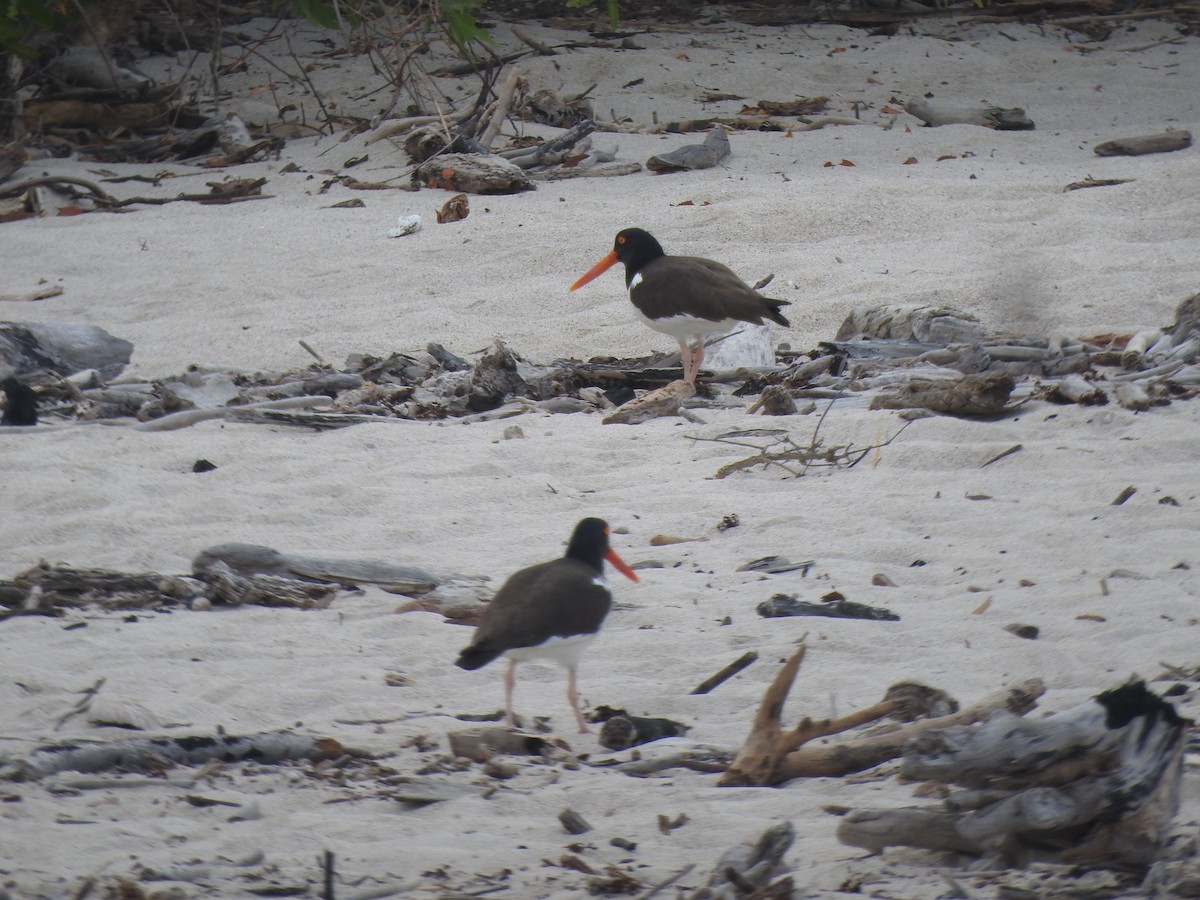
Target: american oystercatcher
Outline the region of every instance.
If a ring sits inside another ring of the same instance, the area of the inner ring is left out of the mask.
[[[477,670],[504,654],[510,661],[504,677],[506,722],[511,727],[515,725],[512,702],[517,663],[540,658],[557,662],[568,671],[567,696],[576,717],[580,733],[591,732],[579,707],[576,672],[581,653],[595,637],[611,607],[612,597],[603,572],[605,559],[635,583],[640,579],[609,546],[607,523],[597,518],[585,518],[576,525],[564,557],[526,568],[511,575],[488,604],[469,646],[462,650],[455,664],[466,670]]]
[[[571,286],[571,292],[590,282],[618,262],[624,263],[630,299],[644,322],[655,330],[675,337],[679,343],[685,381],[694,382],[704,358],[704,341],[706,336],[728,332],[740,323],[763,324],[765,319],[787,327],[791,323],[778,311],[789,302],[763,297],[723,264],[705,258],[667,255],[653,236],[640,228],[627,228],[616,234],[614,248]],[[694,339],[694,345],[688,344],[688,338]]]

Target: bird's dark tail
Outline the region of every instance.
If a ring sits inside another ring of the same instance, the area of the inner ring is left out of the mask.
[[[475,645],[470,645],[461,651],[455,665],[466,670],[476,670],[486,665],[497,658],[500,654],[486,647]]]
[[[790,321],[781,314],[780,308],[787,305],[790,305],[788,301],[783,301],[771,299],[766,299],[768,308],[765,314],[770,319],[776,323],[785,327],[790,326]]]

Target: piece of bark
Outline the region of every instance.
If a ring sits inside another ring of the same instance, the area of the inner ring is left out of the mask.
[[[221,735],[144,739],[83,746],[67,744],[39,748],[25,758],[9,762],[0,769],[0,780],[33,780],[60,771],[97,772],[113,769],[142,772],[163,770],[176,765],[197,765],[211,761],[228,762],[251,760],[258,763],[271,764],[296,759],[320,760],[337,758],[348,754],[366,756],[364,752],[347,749],[336,740],[286,732],[241,736]]]
[[[640,424],[657,417],[679,415],[682,402],[694,396],[696,391],[694,384],[683,380],[676,380],[665,386],[646,393],[624,404],[602,420],[603,424]]]
[[[927,126],[932,127],[954,124],[971,124],[1001,130],[1033,130],[1035,126],[1022,108],[978,107],[954,107],[931,103],[922,99],[913,99],[903,105],[905,111],[924,122]]]
[[[865,736],[826,745],[804,745],[817,738],[837,734],[892,714],[903,707],[899,700],[887,700],[838,719],[814,721],[806,716],[792,731],[784,732],[781,721],[784,705],[806,651],[806,645],[802,643],[780,671],[763,696],[749,735],[734,761],[718,783],[725,786],[775,786],[797,777],[840,776],[868,768],[898,756],[909,738],[926,730],[976,721],[1001,708],[1022,714],[1032,707],[1045,688],[1040,680],[1029,680],[993,694],[953,714],[936,718],[918,720],[883,734]]]
[[[1129,156],[1178,151],[1192,146],[1191,132],[1184,130],[1171,130],[1158,134],[1111,140],[1095,145],[1094,152],[1100,156]]]
[[[658,174],[713,167],[730,154],[730,144],[728,136],[723,126],[716,125],[702,144],[687,145],[667,153],[653,156],[646,161],[646,168]]]
[[[536,185],[522,169],[510,162],[494,155],[450,153],[440,155],[417,166],[411,175],[414,184],[456,192],[485,195],[494,194],[512,194],[536,189]]]

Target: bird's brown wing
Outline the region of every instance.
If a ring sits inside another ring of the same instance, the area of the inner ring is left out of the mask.
[[[470,645],[464,653],[476,657],[487,656],[487,662],[512,648],[536,646],[550,638],[597,632],[611,607],[611,595],[605,586],[596,583],[598,573],[588,565],[571,559],[563,558],[522,570],[511,576],[488,604]]]
[[[642,281],[635,291],[635,301],[644,314],[652,318],[661,318],[686,314],[712,321],[732,319],[761,325],[766,318],[786,326],[788,322],[777,310],[787,302],[766,298],[755,291],[726,266],[715,261],[698,257],[664,256],[641,270]],[[654,306],[653,312],[640,301],[643,296]]]

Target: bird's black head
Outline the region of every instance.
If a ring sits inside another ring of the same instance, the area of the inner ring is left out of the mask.
[[[574,529],[565,556],[593,567],[599,573],[603,573],[605,561],[609,562],[620,572],[632,581],[638,582],[639,578],[636,574],[609,545],[609,527],[605,521],[592,517],[581,519]]]
[[[598,518],[590,517],[581,520],[574,529],[565,556],[589,564],[599,570],[603,570],[603,561],[609,549],[608,526],[606,522]]]
[[[616,235],[613,251],[617,259],[625,265],[627,284],[632,281],[634,275],[650,262],[665,255],[660,243],[648,232],[639,228],[626,228]]]

